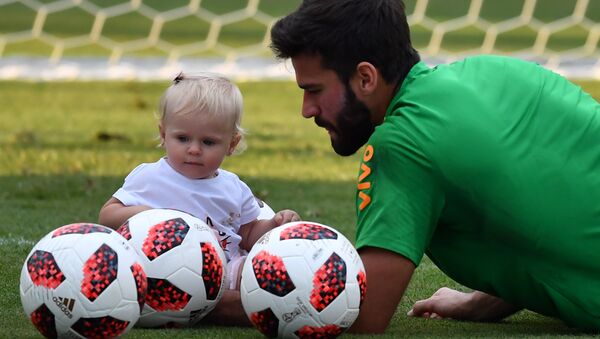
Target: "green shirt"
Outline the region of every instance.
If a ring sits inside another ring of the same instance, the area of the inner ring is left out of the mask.
[[[357,196],[358,227],[356,245],[380,247],[399,253],[418,265],[424,253],[446,274],[463,285],[501,297],[505,300],[543,314],[559,317],[572,325],[600,329],[600,106],[596,100],[562,77],[533,63],[498,56],[481,56],[431,69],[421,62],[413,67],[389,106],[384,122],[378,126],[368,142],[360,169]]]

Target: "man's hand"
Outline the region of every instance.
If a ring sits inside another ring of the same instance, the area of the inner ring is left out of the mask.
[[[434,293],[430,298],[416,302],[413,307],[407,314],[408,316],[430,318],[450,318],[458,320],[481,321],[498,321],[520,310],[520,308],[501,299],[494,296],[477,291],[470,293],[466,293],[443,287]]]

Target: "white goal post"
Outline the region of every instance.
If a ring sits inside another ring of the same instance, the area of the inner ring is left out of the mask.
[[[293,79],[293,70],[290,65],[276,62],[269,49],[269,31],[277,19],[298,5],[299,0],[84,0],[0,0],[0,80],[22,79],[43,80],[154,80],[170,78],[179,71],[206,71],[222,73],[237,80],[274,79]],[[460,59],[470,55],[485,53],[510,55],[537,62],[570,78],[600,79],[600,0],[405,0],[414,42],[426,62],[431,65]],[[500,7],[504,13],[496,15]]]

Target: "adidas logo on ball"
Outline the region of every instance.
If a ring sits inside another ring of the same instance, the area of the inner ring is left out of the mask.
[[[74,306],[75,301],[74,299],[59,297],[53,297],[52,299],[55,303],[66,316],[70,319],[72,318],[72,313]]]

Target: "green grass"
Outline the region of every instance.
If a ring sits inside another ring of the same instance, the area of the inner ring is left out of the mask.
[[[152,112],[167,83],[103,82],[59,83],[0,82],[1,122],[0,129],[0,264],[2,275],[0,282],[0,337],[26,338],[39,336],[22,310],[18,293],[19,273],[27,254],[35,242],[49,231],[64,224],[81,221],[95,222],[99,208],[121,184],[125,175],[140,162],[154,161],[163,154],[156,146],[156,123]],[[247,151],[241,155],[228,158],[223,167],[237,173],[263,198],[275,209],[292,208],[298,211],[303,217],[336,227],[350,238],[354,238],[354,191],[358,157],[340,158],[330,149],[328,137],[310,121],[301,118],[299,114],[301,94],[294,84],[285,82],[257,82],[239,84],[245,97],[245,127],[249,130]],[[460,287],[444,276],[426,257],[419,267],[385,337],[483,337],[487,338],[585,336],[585,333],[564,326],[561,322],[528,312],[521,312],[500,323],[488,324],[410,319],[404,316],[414,301],[428,296],[443,285]],[[151,330],[135,329],[127,335],[132,338],[184,338],[194,336],[217,338],[261,337],[257,330],[246,328],[207,327],[181,330]],[[582,82],[582,86],[596,98],[600,99],[600,82]]]

